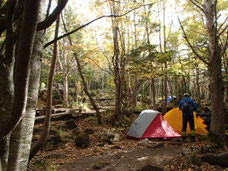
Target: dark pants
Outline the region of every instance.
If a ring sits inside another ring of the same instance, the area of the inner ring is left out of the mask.
[[[191,133],[195,131],[194,120],[194,116],[183,116],[183,120],[182,133],[186,133],[187,125],[188,121],[190,126],[191,132]]]

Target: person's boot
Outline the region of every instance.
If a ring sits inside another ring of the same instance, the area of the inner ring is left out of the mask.
[[[186,142],[186,140],[187,136],[182,136],[182,142]]]
[[[195,136],[191,136],[191,142],[195,142]]]

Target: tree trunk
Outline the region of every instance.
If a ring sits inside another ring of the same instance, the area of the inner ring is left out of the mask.
[[[88,96],[93,107],[96,112],[98,120],[98,124],[101,124],[102,123],[101,118],[101,116],[98,108],[95,102],[95,101],[89,92],[87,88],[87,84],[85,80],[84,75],[83,75],[80,62],[76,54],[74,52],[75,59],[77,63],[78,69],[78,71],[82,80],[82,82],[84,89],[83,89],[87,96]]]
[[[27,100],[28,81],[29,75],[29,68],[30,62],[36,29],[38,12],[40,0],[35,1],[31,1],[27,0],[26,2],[25,0],[24,18],[23,18],[21,30],[19,40],[18,39],[19,45],[16,59],[15,78],[14,97],[14,101],[13,105],[12,110],[10,117],[6,120],[2,119],[1,121],[0,128],[1,132],[0,133],[0,139],[8,134],[19,123],[23,116],[25,111],[25,108]]]
[[[39,150],[43,147],[47,140],[49,135],[51,118],[52,108],[52,91],[54,76],[56,66],[58,55],[58,44],[56,41],[54,44],[53,51],[53,55],[51,63],[51,68],[49,74],[48,84],[47,95],[46,109],[46,113],[44,123],[44,130],[40,138],[34,145],[31,150],[30,156],[30,160],[36,155]],[[59,29],[60,17],[58,17],[56,21],[55,36],[54,36],[55,38],[58,37]]]
[[[216,26],[217,20],[216,22],[217,18],[215,11],[216,11],[216,7],[213,1],[211,0],[205,0],[204,3],[204,10],[206,19],[206,23],[207,31],[209,42],[209,63],[208,67],[210,86],[209,85],[210,94],[212,98],[212,115],[211,124],[210,137],[211,135],[213,141],[220,145],[224,145],[225,139],[225,125],[224,104],[224,91],[221,68],[222,68],[221,55],[221,48],[220,48],[218,39],[219,39]]]
[[[68,107],[68,75],[64,76],[64,93],[63,97],[64,103],[64,107]]]
[[[98,120],[98,124],[102,124],[101,116],[98,108],[95,101],[88,90],[88,85],[86,81],[82,72],[82,68],[76,52],[74,51],[73,55],[74,55],[76,63],[77,63],[78,71],[82,81],[83,87],[83,89],[87,96],[88,96],[93,107],[96,112]],[[68,35],[68,39],[71,46],[73,45],[70,35]],[[64,28],[66,33],[68,32],[66,25],[64,24]],[[82,100],[83,98],[83,93],[82,95]],[[64,21],[62,22],[64,23]]]
[[[156,105],[156,90],[155,87],[156,89],[155,85],[155,81],[154,80],[156,79],[152,78],[151,81],[151,92],[152,106],[155,107]]]
[[[168,78],[167,74],[165,74],[164,83],[164,95],[165,97],[163,103],[163,107],[162,112],[164,115],[167,111],[167,100],[168,96],[167,87]],[[164,54],[166,51],[166,43],[167,45],[166,38],[166,26],[165,13],[166,11],[165,0],[163,0],[163,32],[164,48]],[[167,62],[165,62],[164,64],[165,72],[167,69]]]
[[[114,53],[112,61],[113,62],[114,70],[114,81],[116,90],[115,95],[116,93],[115,106],[114,120],[117,121],[121,120],[122,116],[122,95],[123,83],[121,78],[120,67],[120,53],[118,37],[118,32],[119,26],[118,28],[119,22],[116,18],[112,18],[112,25],[113,41]],[[118,15],[119,11],[117,6],[116,5],[114,0],[111,5],[111,13],[114,15]]]
[[[200,68],[196,67],[196,93],[198,106],[201,106],[201,95],[199,81],[199,69]]]
[[[20,171],[27,170],[27,166],[29,157],[32,138],[34,124],[36,107],[38,98],[39,84],[41,69],[41,59],[43,47],[43,43],[44,33],[45,32],[41,31],[36,34],[36,36],[33,53],[31,60],[30,67],[30,77],[29,81],[28,94],[26,110],[25,114],[21,121],[18,125],[13,131],[11,135],[10,142],[10,150],[8,163],[8,167],[7,167],[9,171]]]
[[[7,171],[7,167],[8,159],[9,151],[10,135],[8,135],[6,136],[0,140],[0,171]]]

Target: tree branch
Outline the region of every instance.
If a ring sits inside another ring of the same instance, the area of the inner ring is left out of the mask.
[[[223,53],[224,55],[228,47],[228,28],[227,30],[227,36],[224,46],[222,47],[221,54],[223,57]]]
[[[132,9],[121,15],[104,15],[94,19],[83,25],[74,30],[71,31],[56,38],[44,45],[44,49],[45,48],[57,41],[76,32],[89,25],[94,22],[103,18],[112,17],[122,17],[133,11],[142,7],[143,6],[148,5],[150,4],[144,4],[146,5],[141,5],[133,9]],[[151,5],[155,4],[153,3],[151,4],[149,5]]]
[[[51,14],[43,21],[39,23],[38,22],[37,31],[43,30],[47,28],[55,22],[57,18],[60,14],[66,5],[68,1],[69,0],[59,0],[57,7],[56,7],[52,13],[53,14]]]
[[[228,31],[228,23],[223,30],[219,33],[218,37],[220,37],[226,30],[227,29]]]
[[[227,22],[228,18],[227,16],[225,20],[220,26],[219,25],[218,32],[222,27],[226,22]]]
[[[178,16],[178,20],[182,30],[184,34],[184,36],[183,36],[187,42],[189,46],[192,50],[195,55],[203,62],[208,65],[209,63],[202,58],[195,50],[189,41],[187,37],[186,33],[180,20]]]
[[[192,0],[188,0],[193,4],[204,13],[205,13],[203,8],[200,6],[201,5],[203,5],[201,4],[197,1],[197,0],[195,0],[197,2],[195,2]],[[199,6],[198,4],[199,4],[200,4]]]

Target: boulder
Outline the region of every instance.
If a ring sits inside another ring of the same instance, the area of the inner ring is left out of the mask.
[[[75,145],[80,148],[88,148],[89,147],[91,142],[90,137],[89,135],[85,133],[82,133],[78,135],[75,139]]]

